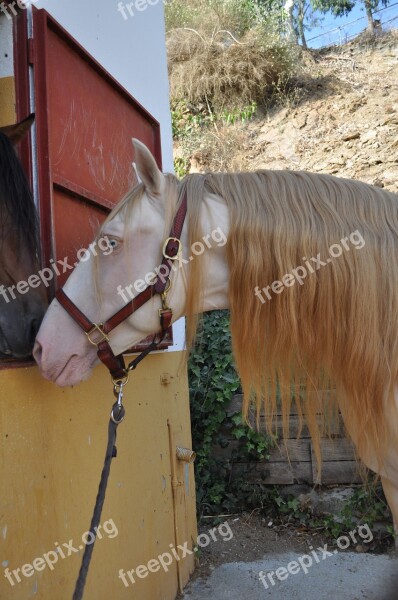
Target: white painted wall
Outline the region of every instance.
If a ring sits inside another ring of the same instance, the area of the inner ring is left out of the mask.
[[[12,21],[8,19],[2,12],[0,15],[0,77],[9,77],[13,76],[13,55],[12,32]]]

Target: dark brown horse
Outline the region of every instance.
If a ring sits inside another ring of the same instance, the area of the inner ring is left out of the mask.
[[[14,145],[18,143],[26,133],[34,120],[34,114],[19,123],[0,128],[0,358],[4,356],[22,358],[30,355],[37,332],[47,306],[46,292],[43,286],[35,288],[29,286],[28,278],[40,269],[38,239],[39,235],[37,215],[32,195],[21,164],[14,149]]]

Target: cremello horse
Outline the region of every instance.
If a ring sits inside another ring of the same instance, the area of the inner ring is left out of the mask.
[[[161,174],[146,146],[134,140],[137,170],[141,181],[113,210],[98,235],[107,236],[114,252],[81,262],[67,281],[64,291],[93,323],[105,321],[158,275],[163,243],[181,198],[186,194],[188,211],[181,237],[183,252],[171,276],[172,286],[167,297],[175,320],[184,315],[189,316],[188,343],[193,339],[196,313],[230,307],[234,355],[244,391],[244,413],[253,405],[259,410],[264,406],[271,423],[278,397],[286,424],[293,400],[305,418],[319,451],[318,416],[321,398],[314,390],[336,386],[338,401],[346,426],[364,463],[382,476],[383,486],[396,523],[398,519],[398,424],[396,386],[398,374],[398,196],[363,183],[317,174],[283,171],[264,171],[253,173],[192,175],[179,182],[174,176]],[[62,386],[74,385],[88,378],[97,360],[96,350],[61,305],[54,299],[46,315],[36,340],[34,356],[44,376]],[[110,343],[117,355],[159,328],[160,297],[154,297],[110,334]]]

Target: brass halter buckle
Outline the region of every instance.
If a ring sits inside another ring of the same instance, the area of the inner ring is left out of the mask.
[[[97,346],[102,342],[105,341],[109,342],[109,338],[103,330],[103,323],[99,323],[101,324],[93,324],[92,328],[87,332],[85,332],[85,334],[92,345]],[[101,338],[97,340],[92,339],[92,335],[97,332],[100,334]]]
[[[180,239],[174,237],[170,237],[165,240],[163,247],[162,253],[163,257],[169,260],[176,260],[181,256],[182,252],[182,244]],[[175,242],[178,244],[178,250],[175,256],[171,256],[166,253],[167,246],[170,241]]]

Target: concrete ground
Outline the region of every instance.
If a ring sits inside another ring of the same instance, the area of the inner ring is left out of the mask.
[[[264,559],[251,562],[229,562],[216,567],[208,578],[198,578],[187,586],[183,596],[184,600],[263,600],[267,599],[288,600],[372,600],[398,600],[398,557],[351,552],[341,552],[333,551],[331,555],[323,556],[318,550],[316,554],[319,562],[309,554],[305,559],[302,553],[286,552],[272,556],[268,554]],[[263,572],[265,585],[259,579],[259,572]],[[277,568],[280,580],[275,574]],[[313,565],[308,566],[311,559]]]

